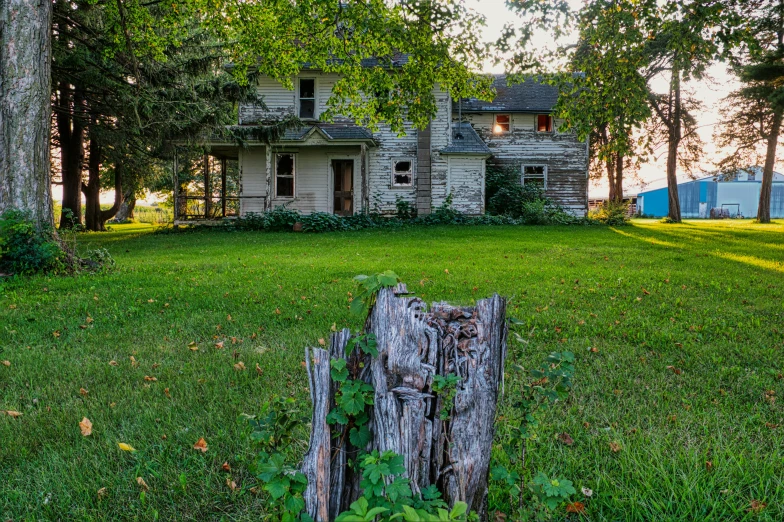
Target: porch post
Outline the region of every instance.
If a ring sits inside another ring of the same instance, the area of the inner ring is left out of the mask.
[[[225,157],[222,157],[220,162],[221,180],[221,199],[222,213],[222,217],[226,217],[226,187],[227,183],[226,174],[226,165],[227,161]]]
[[[173,184],[174,206],[174,220],[175,222],[180,218],[179,199],[180,195],[179,194],[179,172],[178,159],[177,148],[175,145],[174,149],[173,168]]]
[[[271,149],[270,145],[265,145],[266,163],[266,195],[264,205],[266,210],[272,209],[271,208],[272,193],[271,188],[271,180],[272,164],[271,166],[272,158]]]
[[[209,219],[211,214],[211,185],[209,165],[209,156],[206,152],[203,157],[204,191],[205,202],[204,215],[204,219]]]

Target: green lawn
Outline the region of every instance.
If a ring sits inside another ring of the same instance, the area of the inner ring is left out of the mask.
[[[630,227],[447,227],[311,235],[295,234],[205,232],[154,235],[143,225],[115,226],[111,233],[86,235],[80,241],[109,248],[119,267],[112,273],[94,276],[26,278],[0,283],[0,362],[0,409],[22,412],[18,418],[0,414],[0,520],[259,520],[265,500],[249,491],[256,484],[246,468],[254,451],[237,419],[241,413],[254,414],[274,393],[308,399],[302,349],[328,334],[332,325],[359,327],[346,306],[354,275],[392,269],[427,301],[444,300],[466,304],[495,292],[511,297],[510,314],[527,323],[520,330],[530,343],[509,348],[525,366],[537,365],[550,351],[571,349],[577,357],[573,398],[549,412],[538,442],[529,452],[529,468],[568,478],[595,493],[585,504],[591,520],[784,520],[784,300],[784,222],[764,226],[745,221],[695,222],[674,226],[639,220]],[[93,435],[83,438],[78,425],[83,416],[93,421]],[[567,447],[554,439],[563,431],[576,441]],[[201,436],[208,442],[206,454],[191,448]],[[752,499],[767,504],[759,513],[749,511]],[[137,448],[135,454],[119,450],[119,441]],[[240,488],[233,493],[225,482],[230,475]],[[145,493],[135,478],[142,477],[150,489]]]

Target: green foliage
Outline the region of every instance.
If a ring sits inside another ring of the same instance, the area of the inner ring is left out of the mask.
[[[396,198],[396,217],[401,220],[408,220],[416,217],[416,210],[411,204],[408,200],[404,199],[398,195]]]
[[[39,229],[28,211],[9,209],[0,214],[0,272],[15,274],[31,274],[39,272],[50,272],[65,269],[65,253],[54,237],[54,230],[47,228]]]
[[[532,482],[531,488],[539,502],[549,510],[553,511],[564,502],[572,495],[577,493],[571,481],[563,478],[550,479],[543,472],[539,472],[534,478]]]
[[[357,283],[358,291],[351,301],[350,308],[352,314],[357,315],[366,314],[375,302],[376,296],[379,290],[397,285],[400,279],[394,272],[388,270],[371,276],[363,275],[358,275],[354,279]]]
[[[262,447],[262,452],[269,452],[278,447],[288,447],[294,440],[294,432],[296,427],[307,420],[300,410],[294,398],[285,398],[276,396],[262,405],[261,413],[257,416],[245,417],[251,430],[250,438]]]
[[[454,374],[450,374],[445,376],[439,375],[434,375],[432,389],[441,399],[443,404],[442,410],[438,413],[441,420],[447,420],[454,404],[454,399],[457,392],[457,386],[460,381],[460,377]]]
[[[351,378],[346,359],[338,358],[330,360],[330,375],[332,380],[340,385],[335,395],[335,406],[328,414],[326,419],[328,424],[337,424],[346,426],[351,444],[356,448],[364,449],[370,441],[370,434],[368,426],[369,416],[366,411],[366,406],[373,405],[373,387],[360,379]],[[354,346],[359,346],[355,341]],[[372,340],[375,346],[375,339]],[[353,353],[353,349],[349,353]]]
[[[268,458],[260,460],[257,466],[259,473],[256,477],[264,483],[263,489],[269,493],[270,498],[267,504],[268,510],[277,513],[281,522],[312,521],[303,511],[305,505],[303,494],[307,486],[307,479],[304,474],[295,468],[287,464],[283,455],[279,453],[274,453]]]
[[[629,206],[629,202],[620,202],[606,201],[596,209],[588,212],[588,219],[595,220],[603,224],[610,226],[624,226],[630,224],[630,219],[628,214]]]
[[[522,224],[533,225],[562,224],[575,224],[583,221],[567,213],[546,198],[542,187],[538,184],[522,184],[520,172],[516,169],[502,168],[487,168],[485,199],[487,211],[492,215],[509,217]]]
[[[373,356],[378,356],[377,341],[375,333],[367,333],[365,334],[358,334],[350,339],[347,346],[347,351],[350,353],[357,347],[362,353]]]

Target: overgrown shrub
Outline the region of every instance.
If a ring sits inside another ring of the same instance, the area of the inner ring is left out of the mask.
[[[505,216],[521,220],[523,224],[537,225],[560,224],[574,224],[584,221],[573,216],[546,198],[543,188],[538,184],[521,184],[519,172],[514,169],[491,168],[486,171],[486,204],[487,212],[492,215]]]
[[[588,213],[588,219],[597,221],[610,226],[622,226],[628,224],[630,219],[628,214],[629,206],[629,202],[619,202],[607,201],[596,209],[592,210]]]
[[[47,226],[39,230],[29,212],[15,209],[8,209],[0,217],[0,272],[16,274],[30,274],[38,272],[56,271],[65,267],[65,253],[55,238],[53,229]]]
[[[412,206],[410,202],[404,199],[398,195],[396,198],[396,218],[403,220],[408,220],[413,218],[417,215],[416,209]]]

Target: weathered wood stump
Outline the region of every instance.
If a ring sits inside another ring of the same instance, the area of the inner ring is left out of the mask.
[[[485,520],[488,476],[496,407],[503,376],[507,332],[505,299],[497,295],[478,302],[475,307],[460,308],[437,302],[427,311],[423,301],[416,297],[406,297],[406,286],[401,284],[394,289],[381,289],[366,324],[366,333],[376,335],[378,356],[371,357],[355,351],[347,355],[346,347],[351,338],[349,329],[331,335],[330,349],[306,349],[313,412],[310,445],[302,466],[308,482],[305,498],[307,512],[318,522],[332,521],[361,495],[358,474],[345,464],[362,450],[391,450],[403,456],[408,479],[414,493],[435,483],[449,505],[462,500]],[[359,377],[373,386],[375,394],[369,425],[372,439],[366,448],[355,448],[349,443],[345,426],[327,424],[326,417],[335,404],[336,385],[330,379],[331,358],[344,358]],[[433,388],[434,375],[456,375],[460,378],[452,405],[446,404]],[[439,414],[445,407],[450,413],[443,421]]]

